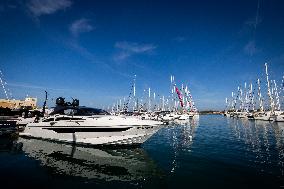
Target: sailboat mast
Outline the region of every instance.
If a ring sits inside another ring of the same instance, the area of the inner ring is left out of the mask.
[[[162,111],[165,111],[165,99],[163,95],[162,98]]]
[[[244,95],[244,105],[243,110],[247,112],[248,112],[248,97],[247,93],[248,95],[247,84],[245,81]]]
[[[255,110],[254,97],[252,83],[250,85],[250,102],[252,106],[252,110],[254,111]]]
[[[276,101],[276,108],[279,112],[281,107],[280,105],[280,101],[278,92],[277,87],[276,81],[274,80],[273,79],[274,86],[274,90]]]
[[[270,88],[270,84],[268,72],[268,67],[266,62],[265,64],[265,68],[267,83],[268,94],[270,101],[270,106],[272,113],[274,110],[274,103],[271,92]]]
[[[264,112],[262,111],[264,111],[263,102],[262,96],[261,93],[260,81],[261,80],[257,79],[258,87],[258,94],[259,100],[260,106],[259,104],[260,108],[260,111]]]
[[[232,92],[232,102],[231,107],[232,111],[235,111],[235,103],[234,92]]]
[[[148,95],[148,102],[149,100],[148,105],[148,112],[150,112],[151,106],[151,98],[150,100],[151,94],[151,89],[149,87],[148,91],[149,95],[148,93],[149,97]]]
[[[239,89],[240,94],[239,98],[240,102],[240,110],[243,111],[244,104],[243,101],[243,91],[240,87]]]

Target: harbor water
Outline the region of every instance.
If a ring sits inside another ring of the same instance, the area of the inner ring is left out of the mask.
[[[229,118],[218,115],[201,115],[199,119],[168,125],[161,129],[139,148],[114,149],[102,149],[88,148],[32,139],[12,138],[0,138],[0,176],[1,184],[13,188],[114,188],[246,188],[279,188],[284,187],[284,123],[245,120]]]

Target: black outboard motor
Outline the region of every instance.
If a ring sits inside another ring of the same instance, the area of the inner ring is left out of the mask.
[[[74,106],[79,106],[79,100],[77,99],[73,99],[72,106],[73,106],[76,107]]]
[[[56,105],[60,106],[64,106],[65,104],[65,98],[61,97],[60,97],[56,99]]]

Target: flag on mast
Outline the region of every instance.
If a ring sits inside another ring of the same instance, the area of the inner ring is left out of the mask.
[[[181,106],[182,108],[183,106],[183,101],[182,96],[180,92],[176,86],[175,85],[175,89],[179,99]]]

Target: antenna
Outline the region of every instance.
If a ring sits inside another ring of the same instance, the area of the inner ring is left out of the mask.
[[[124,103],[124,109],[123,107],[124,111],[127,111],[128,107],[132,94],[132,91],[134,93],[134,97],[135,97],[136,89],[135,89],[136,75],[134,75],[134,77],[133,81],[129,95],[127,99],[127,102]]]
[[[274,102],[272,96],[270,87],[270,83],[268,71],[268,66],[266,62],[265,65],[265,70],[267,82],[268,95],[270,100],[270,103],[271,111],[274,112]]]
[[[45,100],[43,105],[42,114],[43,118],[45,114],[46,105],[47,101],[47,96],[48,94],[46,90],[45,92]]]

